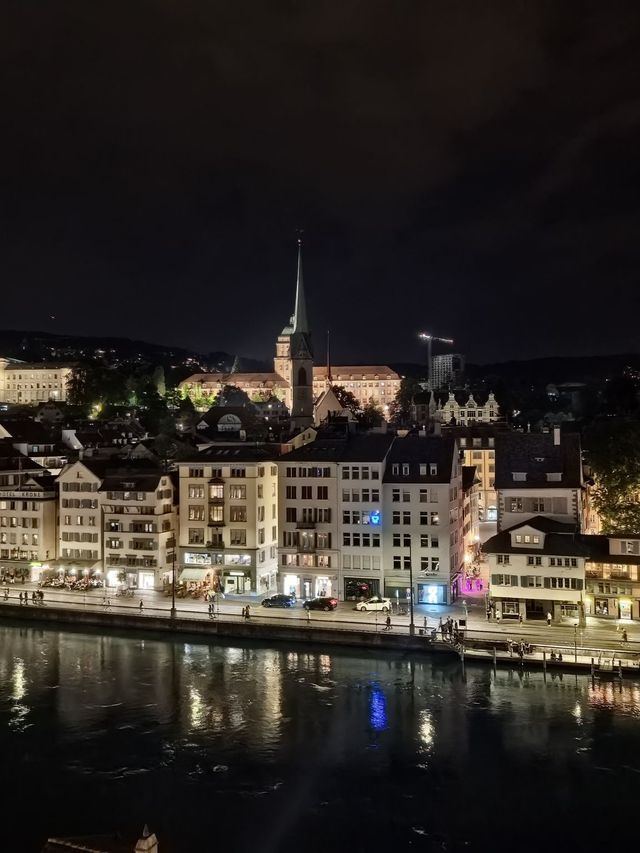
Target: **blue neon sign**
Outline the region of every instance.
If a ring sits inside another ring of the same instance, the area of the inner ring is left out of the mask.
[[[379,526],[381,522],[381,514],[379,510],[375,510],[370,513],[369,520],[371,525],[375,526]]]

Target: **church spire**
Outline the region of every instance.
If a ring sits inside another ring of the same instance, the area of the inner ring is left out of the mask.
[[[297,273],[296,292],[295,309],[293,319],[293,331],[305,334],[309,334],[309,328],[308,323],[304,290],[302,264],[302,237],[300,233],[298,240],[298,250]]]

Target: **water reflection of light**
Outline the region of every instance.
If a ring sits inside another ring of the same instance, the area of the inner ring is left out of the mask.
[[[372,686],[370,697],[369,705],[370,723],[372,728],[376,731],[384,731],[387,727],[386,701],[383,691],[377,686]]]
[[[580,702],[576,702],[572,713],[578,723],[582,725],[582,709],[579,703]]]
[[[330,674],[331,670],[331,657],[327,655],[320,655],[318,660],[319,662],[319,668],[320,672],[324,675]]]
[[[587,695],[589,706],[597,708],[614,708],[640,717],[640,685],[634,682],[615,683],[611,681],[601,681],[592,685]]]
[[[19,701],[23,699],[26,693],[26,687],[25,666],[24,661],[20,659],[16,659],[12,679],[12,699],[15,701]]]
[[[433,745],[435,736],[435,727],[430,713],[428,710],[424,710],[420,713],[418,731],[419,737],[422,745],[428,749],[431,749]]]
[[[205,714],[206,708],[201,696],[197,689],[192,686],[189,691],[189,705],[191,722],[191,726],[195,728],[199,728],[203,726],[205,722]]]

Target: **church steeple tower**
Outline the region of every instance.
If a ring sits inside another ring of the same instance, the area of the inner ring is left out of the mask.
[[[302,240],[299,236],[298,241],[297,277],[296,286],[296,294],[295,307],[292,325],[294,332],[309,334],[309,330],[304,289],[302,261]]]
[[[283,378],[289,386],[286,396],[286,402],[289,407],[293,429],[304,428],[313,424],[313,354],[310,329],[308,320],[304,288],[302,258],[302,240],[300,235],[298,244],[295,308],[288,325],[283,330],[276,344],[276,357],[274,361],[275,372]]]
[[[298,241],[298,257],[295,307],[292,325],[293,331],[291,338],[291,379],[292,397],[291,412],[292,427],[302,429],[313,424],[313,354],[309,324],[307,316],[302,267],[302,240],[300,235]]]

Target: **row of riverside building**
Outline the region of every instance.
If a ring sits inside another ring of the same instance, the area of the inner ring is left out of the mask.
[[[4,576],[27,573],[30,580],[39,581],[45,572],[102,577],[109,585],[161,590],[169,586],[174,568],[179,582],[259,596],[280,591],[303,597],[331,595],[345,601],[380,593],[405,601],[412,577],[416,603],[449,604],[464,592],[465,576],[476,566],[479,538],[479,485],[474,466],[463,465],[465,452],[454,435],[355,433],[350,425],[336,421],[318,430],[313,441],[291,450],[278,445],[220,444],[177,463],[169,474],[151,462],[85,458],[67,462],[57,476],[7,443],[0,445],[0,568]],[[494,435],[498,531],[482,543],[481,565],[489,587],[489,603],[503,619],[576,618],[591,616],[640,619],[640,535],[597,535],[588,482],[584,480],[578,435],[553,432],[537,434],[505,431],[486,426]]]

